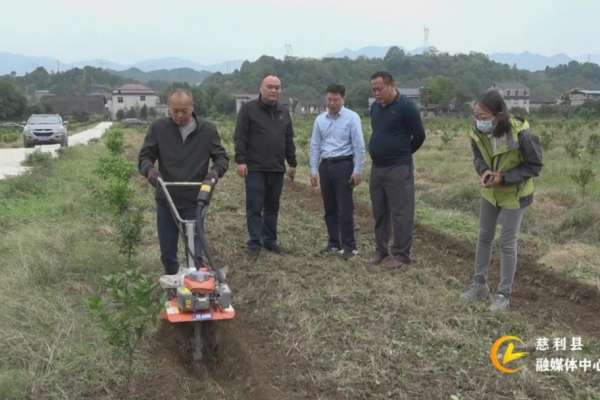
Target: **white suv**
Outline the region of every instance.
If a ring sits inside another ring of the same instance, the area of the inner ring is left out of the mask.
[[[33,114],[28,119],[23,131],[24,147],[32,147],[37,144],[59,144],[63,147],[67,147],[68,143],[68,139],[67,130],[60,115],[56,114]]]

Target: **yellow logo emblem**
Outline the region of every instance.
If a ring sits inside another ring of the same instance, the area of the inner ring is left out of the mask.
[[[494,342],[491,348],[490,354],[490,358],[493,365],[497,370],[505,374],[512,374],[519,371],[522,367],[510,367],[507,365],[512,362],[526,357],[529,354],[525,352],[515,352],[515,343],[525,346],[524,342],[519,337],[513,336],[503,336]],[[501,351],[503,351],[502,357],[500,358]]]

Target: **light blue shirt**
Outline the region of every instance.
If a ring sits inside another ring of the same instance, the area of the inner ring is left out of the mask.
[[[315,120],[311,139],[310,166],[312,175],[317,175],[319,162],[323,159],[353,155],[354,159],[354,169],[353,173],[362,173],[364,161],[365,146],[360,117],[357,113],[344,107],[343,106],[336,115],[332,115],[327,112],[321,113]]]

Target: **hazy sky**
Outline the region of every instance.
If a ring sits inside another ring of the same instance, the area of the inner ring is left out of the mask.
[[[0,51],[57,58],[65,62],[102,58],[122,63],[132,63],[145,59],[171,56],[185,58],[201,63],[213,63],[234,59],[255,59],[263,53],[279,57],[285,54],[285,42],[292,45],[293,55],[319,57],[327,53],[347,48],[355,49],[371,45],[381,46],[396,45],[411,49],[423,46],[423,26],[430,27],[429,44],[448,52],[520,52],[526,50],[547,55],[564,52],[571,56],[600,53],[600,0],[522,0],[518,1],[430,0],[401,1],[267,0],[176,1],[134,0],[1,0]]]

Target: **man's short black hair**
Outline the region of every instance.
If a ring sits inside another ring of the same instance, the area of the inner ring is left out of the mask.
[[[393,77],[389,72],[385,71],[378,71],[373,74],[370,78],[371,81],[376,79],[378,78],[382,78],[383,82],[387,85],[392,85],[396,82],[395,81]]]
[[[346,91],[345,86],[344,86],[340,84],[332,84],[328,86],[326,90],[326,93],[338,94],[342,97],[345,97],[345,93]]]

